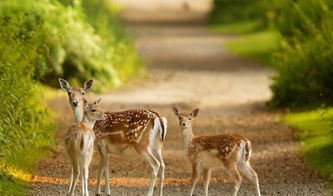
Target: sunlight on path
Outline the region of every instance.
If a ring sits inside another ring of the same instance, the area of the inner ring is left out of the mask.
[[[132,177],[120,177],[116,178],[110,178],[109,183],[110,181],[110,185],[114,186],[118,186],[139,187],[147,187],[149,184],[149,178]],[[32,176],[28,181],[28,182],[39,183],[62,184],[69,184],[69,179],[67,178],[60,178],[41,176]],[[190,178],[165,178],[164,183],[165,185],[176,186],[186,185],[190,183]],[[221,178],[211,178],[210,182],[225,182],[229,181],[225,178],[219,177]],[[89,180],[89,184],[95,186],[96,184],[96,180],[97,179],[93,178]],[[104,182],[101,183],[104,185]]]

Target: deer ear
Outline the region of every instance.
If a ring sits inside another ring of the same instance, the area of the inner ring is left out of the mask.
[[[192,117],[193,118],[197,117],[197,116],[199,112],[199,108],[198,108],[194,110],[190,113],[191,118]]]
[[[172,108],[175,115],[178,116],[179,114],[179,112],[177,108],[173,106]]]
[[[60,86],[63,90],[67,91],[71,88],[68,82],[65,80],[61,78],[58,78],[58,83],[59,81]]]
[[[84,91],[88,91],[92,86],[93,84],[93,80],[88,80],[84,82],[84,88],[83,86]]]
[[[95,104],[99,106],[101,101],[101,98],[100,98],[93,103],[94,104]]]

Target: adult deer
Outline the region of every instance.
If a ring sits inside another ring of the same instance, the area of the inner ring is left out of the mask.
[[[97,196],[101,194],[101,187],[100,183],[104,172],[104,176],[107,195],[111,195],[109,180],[108,154],[113,147],[132,146],[138,153],[142,157],[146,160],[152,169],[150,182],[147,195],[153,195],[154,188],[156,179],[158,174],[160,179],[159,188],[159,195],[161,196],[163,191],[163,186],[165,165],[162,156],[162,147],[167,131],[167,122],[166,118],[162,117],[156,112],[149,110],[138,109],[136,110],[129,110],[118,112],[106,112],[108,119],[101,121],[97,121],[93,129],[96,136],[96,142],[98,150],[101,156],[101,160],[98,171],[98,175],[96,193]],[[82,96],[78,99],[85,103],[84,94],[79,92],[86,91],[86,86],[91,87],[92,81],[88,83],[86,81],[83,88],[77,87],[70,87],[68,82],[59,79],[60,86],[64,85],[63,89],[70,89],[72,94],[68,94],[71,105],[71,95],[74,93],[78,96]],[[73,110],[74,119],[80,119],[80,113]]]
[[[65,146],[71,165],[70,185],[68,193],[68,196],[74,196],[74,192],[77,180],[81,173],[82,195],[85,196],[89,196],[88,187],[89,166],[93,154],[93,150],[94,142],[95,135],[93,131],[93,127],[96,120],[103,120],[107,118],[106,114],[103,113],[99,107],[100,99],[91,104],[85,103],[83,107],[84,111],[82,122],[73,124],[68,131],[65,138]]]
[[[178,118],[184,139],[185,149],[188,158],[192,164],[192,173],[191,186],[189,195],[192,196],[194,189],[199,177],[203,172],[204,176],[204,183],[205,195],[208,196],[208,189],[210,176],[212,168],[224,168],[228,173],[235,183],[233,194],[233,196],[236,196],[241,185],[242,179],[239,173],[248,178],[251,182],[255,184],[257,196],[261,196],[260,192],[258,178],[256,172],[251,168],[249,160],[251,155],[251,142],[246,138],[237,134],[227,134],[212,136],[195,136],[193,133],[191,123],[193,119],[197,117],[200,109],[196,109],[189,114],[179,112],[177,108],[173,107],[173,112]]]

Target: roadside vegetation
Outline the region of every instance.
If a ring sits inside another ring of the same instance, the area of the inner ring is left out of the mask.
[[[301,142],[300,146],[302,154],[309,165],[324,174],[328,174],[331,180],[333,176],[333,169],[332,164],[333,160],[332,151],[333,139],[332,135],[333,125],[333,80],[333,20],[333,1],[327,0],[300,0],[296,1],[288,0],[275,0],[271,1],[263,0],[214,0],[214,10],[210,14],[211,29],[222,33],[239,34],[239,38],[230,41],[225,47],[239,55],[255,59],[274,68],[277,73],[270,88],[274,94],[268,104],[272,108],[289,108],[293,111],[305,111],[303,112],[292,112],[283,117],[286,123],[300,130],[298,135]]]
[[[0,195],[26,195],[25,184],[33,167],[33,163],[37,158],[46,154],[48,147],[52,146],[55,127],[52,122],[51,113],[43,103],[44,85],[58,87],[56,78],[62,77],[76,84],[91,78],[99,78],[94,85],[94,90],[103,91],[117,87],[130,78],[138,75],[144,67],[137,56],[133,45],[128,38],[117,20],[116,7],[106,0],[1,0],[0,5],[0,99],[1,100],[0,121]]]
[[[225,44],[225,47],[231,51],[241,56],[248,57],[257,60],[262,63],[268,65],[273,66],[273,53],[279,50],[281,42],[281,38],[279,33],[275,31],[259,31],[261,32],[252,33],[248,35],[244,35]]]
[[[333,120],[333,107],[328,109],[319,109],[311,111],[305,112],[297,112],[288,114],[283,118],[289,125],[300,130],[298,133],[300,140],[301,151],[309,165],[322,173],[327,174],[330,180],[333,180],[333,130],[332,126]]]

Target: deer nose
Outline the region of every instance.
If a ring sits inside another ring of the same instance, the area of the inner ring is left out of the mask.
[[[73,106],[78,106],[79,102],[78,101],[74,101],[72,102]]]
[[[183,121],[182,126],[186,126],[186,123],[184,122]]]

